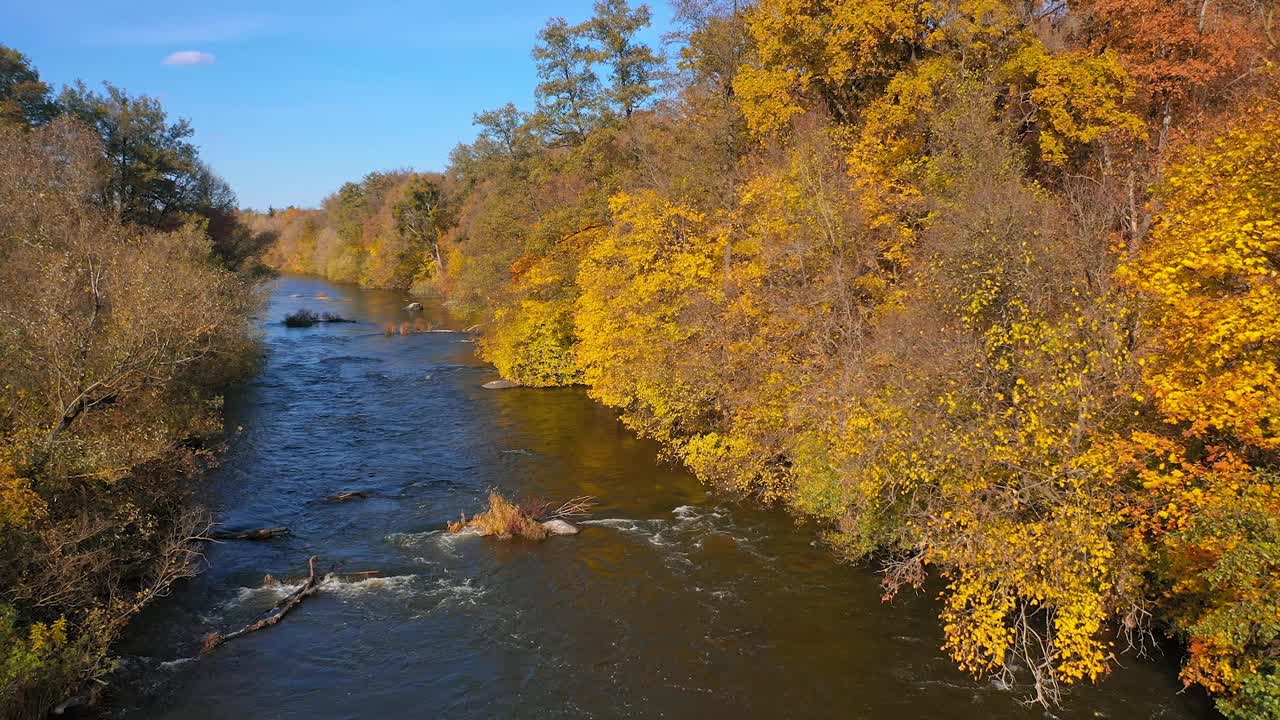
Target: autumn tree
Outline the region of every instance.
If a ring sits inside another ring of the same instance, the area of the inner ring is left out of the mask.
[[[727,97],[733,95],[733,81],[750,48],[745,23],[746,3],[728,2],[721,0],[679,0],[673,4],[679,29],[669,35],[683,44],[677,66],[681,70],[694,73],[698,80],[709,82]]]
[[[1191,653],[1182,678],[1219,694],[1219,707],[1232,718],[1271,718],[1280,706],[1280,622],[1280,567],[1274,549],[1280,546],[1280,481],[1274,460],[1280,441],[1279,369],[1276,362],[1280,323],[1276,308],[1280,215],[1280,115],[1272,102],[1256,106],[1213,140],[1180,149],[1156,192],[1160,205],[1148,243],[1121,270],[1120,277],[1145,300],[1144,328],[1151,336],[1142,364],[1145,395],[1149,396],[1165,425],[1137,431],[1116,442],[1113,462],[1142,489],[1134,507],[1135,541],[1147,545],[1156,561],[1158,589],[1168,600],[1173,625],[1188,641]]]
[[[1240,85],[1265,62],[1269,46],[1274,52],[1275,40],[1265,37],[1277,11],[1269,3],[1201,0],[1186,3],[1170,0],[1086,0],[1077,6],[1082,43],[1094,49],[1105,49],[1115,54],[1135,81],[1143,114],[1155,124],[1158,138],[1165,141],[1175,114],[1196,113],[1215,101],[1221,101],[1229,93],[1248,89]]]
[[[1274,360],[1280,345],[1280,315],[1275,302],[1280,244],[1280,152],[1280,127],[1274,110],[1263,109],[1256,120],[1240,124],[1205,148],[1194,147],[1183,153],[1169,171],[1157,194],[1163,206],[1150,240],[1137,261],[1125,267],[1125,275],[1154,303],[1153,338],[1160,359],[1147,367],[1147,379],[1161,411],[1173,421],[1187,424],[1198,434],[1229,434],[1263,450],[1280,450],[1280,369]]]
[[[927,14],[932,6],[904,0],[876,0],[872,2],[800,0],[763,0],[747,15],[747,29],[753,41],[755,58],[739,70],[734,86],[752,130],[765,134],[781,130],[809,104],[816,104],[840,120],[851,121],[857,104],[880,90],[896,72],[924,52],[924,39],[930,23],[937,21]]]
[[[529,124],[530,118],[529,114],[521,111],[511,102],[499,108],[478,113],[473,116],[473,124],[480,129],[474,147],[475,152],[483,156],[501,154],[515,160],[522,154],[529,152],[530,130]]]
[[[58,107],[52,98],[50,86],[39,79],[39,74],[24,54],[0,43],[0,122],[16,123],[28,126],[35,126],[49,122],[58,112]]]

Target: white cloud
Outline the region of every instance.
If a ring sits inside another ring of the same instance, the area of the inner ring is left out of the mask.
[[[215,55],[202,51],[188,50],[171,53],[163,60],[163,64],[168,65],[184,66],[209,65],[215,63]]]

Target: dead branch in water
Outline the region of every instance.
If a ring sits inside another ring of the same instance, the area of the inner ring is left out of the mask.
[[[585,517],[590,514],[591,509],[596,505],[594,496],[578,496],[563,503],[556,509],[544,512],[538,515],[538,520],[545,521],[554,519],[569,520]]]
[[[324,577],[340,580],[367,579],[382,575],[385,571],[379,570],[370,570],[342,572],[331,570]],[[270,574],[263,576],[262,588],[275,588],[284,585],[291,585],[297,583],[305,582],[306,577],[287,577],[283,579],[277,578]]]
[[[384,571],[380,570],[366,570],[362,571],[336,572],[329,574],[332,576],[338,578],[361,577],[367,578],[383,574]]]
[[[358,499],[367,499],[370,494],[366,491],[343,491],[324,498],[322,502],[331,503],[345,502]]]
[[[316,592],[319,588],[319,578],[316,573],[315,565],[317,557],[313,555],[309,560],[309,576],[300,588],[282,600],[263,618],[234,632],[224,635],[216,633],[211,633],[205,637],[202,643],[201,654],[206,654],[212,651],[225,642],[268,627],[277,623],[305,599]]]
[[[290,530],[286,527],[272,527],[268,528],[260,528],[234,532],[230,531],[214,531],[206,533],[201,537],[213,540],[240,540],[261,541],[274,539],[289,534]]]
[[[99,703],[104,690],[105,681],[95,680],[85,692],[68,698],[50,709],[50,714],[60,716],[66,714],[67,710],[78,707],[91,707]]]

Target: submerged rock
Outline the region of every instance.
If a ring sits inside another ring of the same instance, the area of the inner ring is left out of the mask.
[[[489,382],[483,384],[482,387],[486,389],[505,389],[518,387],[522,386],[518,383],[513,381],[503,379]]]
[[[580,532],[578,528],[565,520],[559,519],[552,519],[542,523],[543,528],[546,529],[549,535],[574,535]]]

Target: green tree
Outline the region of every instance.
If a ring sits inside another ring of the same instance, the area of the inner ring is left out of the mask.
[[[440,245],[441,236],[448,223],[448,211],[445,196],[437,181],[426,175],[416,175],[409,183],[400,199],[393,204],[392,211],[397,231],[410,242],[410,251],[414,254],[419,250],[429,253],[428,263],[434,261],[434,271],[444,270],[444,261]]]
[[[539,130],[555,144],[577,145],[600,121],[601,91],[598,78],[592,67],[595,55],[587,42],[583,27],[570,25],[564,18],[554,18],[548,21],[537,37],[539,41],[532,52],[540,81],[535,90],[538,108],[535,118]]]
[[[594,16],[582,26],[585,35],[598,44],[592,54],[592,58],[609,66],[611,84],[607,91],[607,98],[612,110],[627,118],[656,92],[655,82],[660,79],[665,59],[647,45],[636,40],[637,33],[650,25],[652,16],[647,4],[632,9],[626,0],[596,0]]]
[[[694,81],[710,83],[726,97],[733,96],[733,81],[750,48],[745,21],[745,10],[737,0],[673,0],[674,21],[679,28],[667,36],[683,45],[676,66]]]
[[[196,148],[189,140],[194,131],[184,118],[171,123],[159,101],[148,96],[131,97],[123,89],[105,82],[105,95],[92,91],[82,81],[63,89],[60,102],[67,113],[94,128],[102,141],[102,150],[110,171],[103,189],[103,201],[108,208],[118,213],[124,221],[155,227],[170,226],[176,214],[197,209],[189,191],[200,171]]]
[[[481,128],[475,144],[475,151],[482,157],[500,155],[510,159],[517,159],[529,154],[529,114],[521,111],[511,102],[501,107],[473,115],[473,124]]]

